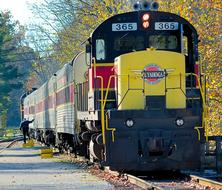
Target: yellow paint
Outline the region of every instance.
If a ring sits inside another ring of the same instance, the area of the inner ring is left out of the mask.
[[[41,157],[42,159],[51,158],[53,157],[53,154],[41,154]]]
[[[94,66],[98,67],[111,66],[115,65],[112,63],[98,63],[94,62],[96,63],[92,64],[92,66],[96,65]]]
[[[52,154],[53,153],[53,149],[49,148],[44,148],[46,149],[41,149],[41,154]]]
[[[23,145],[24,148],[30,147],[33,147],[34,145],[34,141],[31,139],[32,140],[28,140],[26,144],[25,142]]]
[[[42,159],[47,158],[52,158],[53,156],[53,149],[51,148],[43,148],[45,149],[41,149],[41,157]]]
[[[100,90],[101,96],[101,101],[100,99],[101,105],[101,125],[102,131],[103,143],[105,146],[106,142],[106,135],[105,137],[106,130],[112,132],[112,142],[116,141],[115,140],[114,133],[116,130],[115,128],[109,128],[108,123],[108,116],[107,112],[105,115],[105,108],[107,101],[110,101],[108,100],[107,100],[110,87],[111,81],[111,80],[115,78],[115,75],[111,75],[109,78],[108,85],[107,84],[107,89],[104,91],[104,80],[102,76],[98,76],[99,80],[100,78],[101,84],[101,92]],[[104,98],[104,93],[105,91],[105,96]]]
[[[166,96],[166,108],[170,109],[181,108],[186,108],[185,83],[185,59],[184,55],[175,52],[163,51],[154,51],[147,50],[145,51],[133,52],[128,54],[120,55],[115,61],[115,67],[117,68],[118,78],[117,76],[118,86],[118,105],[120,110],[133,109],[144,109],[146,105],[146,96]],[[149,84],[146,79],[143,81],[141,72],[143,71],[145,67],[152,64],[158,65],[161,69],[167,71],[167,76],[161,79],[158,83],[154,84]]]

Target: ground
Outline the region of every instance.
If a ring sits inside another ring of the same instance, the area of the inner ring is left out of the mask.
[[[78,190],[109,190],[113,189],[113,185],[91,174],[86,170],[80,166],[72,163],[64,162],[57,158],[49,159],[41,159],[39,154],[40,152],[41,146],[36,146],[33,148],[23,148],[21,143],[0,153],[0,190],[40,190],[69,190],[73,189]]]

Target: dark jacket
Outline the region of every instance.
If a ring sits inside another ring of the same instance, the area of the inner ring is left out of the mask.
[[[20,130],[27,131],[28,131],[29,127],[29,124],[33,122],[35,120],[33,119],[32,121],[26,120],[22,121],[20,125]]]

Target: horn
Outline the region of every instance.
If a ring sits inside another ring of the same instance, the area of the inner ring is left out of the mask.
[[[140,2],[136,2],[133,6],[134,10],[137,11],[141,9],[141,5]]]
[[[142,4],[142,9],[145,10],[150,10],[150,2],[146,1],[145,0]]]
[[[157,2],[152,2],[151,5],[151,9],[157,11],[159,7],[159,3]]]

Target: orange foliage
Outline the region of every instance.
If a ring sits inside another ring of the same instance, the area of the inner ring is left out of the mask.
[[[163,11],[167,11],[175,13],[185,18],[194,25],[198,32],[200,41],[199,46],[200,58],[200,62],[202,66],[203,72],[206,78],[206,101],[208,109],[207,126],[210,135],[221,135],[222,133],[222,94],[222,75],[221,48],[222,44],[221,37],[221,31],[222,5],[220,0],[197,0],[199,1],[191,0],[170,0],[166,1],[164,0],[160,1],[161,5],[160,7]]]

